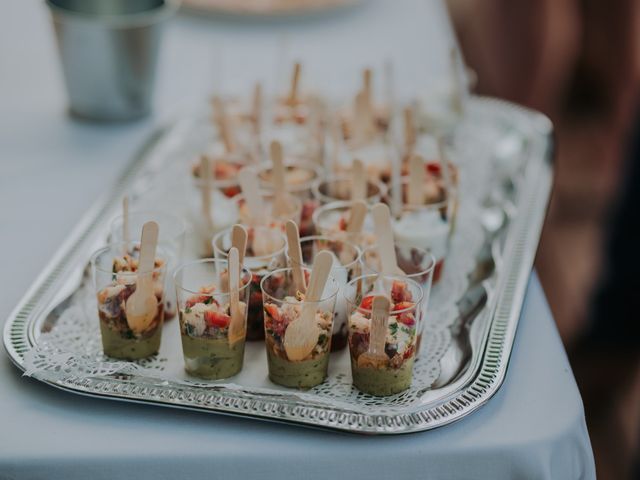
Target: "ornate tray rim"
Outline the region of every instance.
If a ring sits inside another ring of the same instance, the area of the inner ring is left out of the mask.
[[[526,179],[519,194],[517,215],[508,229],[502,261],[502,271],[495,289],[495,300],[489,312],[488,333],[484,335],[477,361],[479,365],[468,372],[444,398],[426,406],[423,411],[393,415],[368,415],[315,406],[310,407],[297,400],[284,404],[256,395],[227,391],[221,392],[214,386],[206,391],[195,392],[187,387],[137,384],[133,385],[115,381],[91,378],[73,378],[58,382],[42,381],[60,389],[84,395],[232,415],[361,433],[380,434],[394,434],[424,431],[451,423],[475,411],[492,397],[504,382],[528,280],[535,256],[552,184],[553,136],[552,124],[544,115],[505,101],[484,97],[473,97],[471,101],[484,104],[509,123],[528,133],[529,153],[525,175]],[[117,201],[145,164],[146,155],[166,133],[168,127],[161,127],[154,132],[113,187],[101,197],[87,212],[31,286],[6,320],[3,338],[6,351],[17,367],[24,371],[23,354],[30,349],[29,326],[56,305],[56,300],[71,292],[57,291],[53,288],[69,270],[79,265],[79,247],[91,239],[104,215]]]

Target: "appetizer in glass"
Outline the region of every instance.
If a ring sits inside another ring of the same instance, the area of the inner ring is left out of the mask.
[[[156,256],[142,253],[139,242],[112,244],[99,250],[93,255],[91,260],[103,348],[104,354],[117,359],[136,360],[156,354],[160,346],[164,313],[164,284],[166,269],[166,255],[160,249]],[[140,256],[144,255],[146,267],[139,271]]]
[[[336,281],[329,277],[332,259],[321,252],[319,256],[324,257],[322,272],[318,273],[324,278],[314,279],[313,270],[309,277],[309,284],[304,294],[301,290],[305,288],[297,282],[292,268],[277,270],[264,277],[261,283],[264,301],[265,323],[265,331],[269,376],[273,382],[286,387],[310,388],[323,382],[327,375],[330,351],[333,317],[336,297],[339,289]],[[317,259],[314,263],[314,270],[318,269]]]
[[[229,261],[223,260],[205,259],[184,264],[177,269],[174,275],[179,308],[180,331],[186,371],[190,374],[205,379],[221,379],[230,377],[236,374],[242,369],[246,334],[246,326],[251,278],[251,272],[236,263],[235,286],[229,270]]]
[[[248,304],[247,329],[247,340],[259,340],[264,338],[264,324],[262,292],[260,287],[260,283],[263,277],[274,270],[284,267],[286,263],[285,251],[286,247],[286,240],[281,227],[258,226],[254,227],[247,227],[248,238],[243,264],[252,274]],[[232,246],[232,229],[228,229],[214,236],[212,243],[215,259],[224,260],[228,259],[228,253]]]
[[[373,274],[360,277],[350,281],[345,290],[345,296],[350,307],[349,330],[349,346],[354,386],[362,392],[377,396],[386,396],[402,392],[411,386],[416,349],[416,332],[422,298],[422,289],[415,281],[401,277],[385,276]],[[381,312],[376,311],[374,300],[379,297],[386,299]]]
[[[310,268],[317,253],[321,251],[328,251],[332,254],[333,260],[330,275],[337,282],[340,292],[351,279],[361,275],[360,251],[358,247],[346,241],[319,236],[302,237],[299,242],[301,251],[302,263],[298,263],[291,251],[291,239],[288,246],[287,255],[289,263],[292,267],[298,265],[303,267]],[[339,293],[336,300],[331,343],[331,351],[339,351],[347,346],[347,329],[348,312],[346,303],[343,295]]]

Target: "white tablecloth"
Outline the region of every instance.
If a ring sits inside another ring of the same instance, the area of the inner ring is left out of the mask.
[[[58,478],[62,479],[111,478],[277,478],[392,478],[595,479],[594,464],[580,396],[536,275],[531,280],[506,380],[498,393],[482,409],[455,424],[425,433],[391,437],[363,437],[227,417],[85,398],[54,389],[22,377],[6,357],[0,358],[0,478]],[[179,107],[198,104],[214,86],[214,65],[223,65],[223,85],[230,90],[248,89],[256,72],[272,70],[277,42],[289,43],[290,57],[304,51],[296,32],[309,32],[318,41],[323,21],[329,31],[348,31],[353,23],[354,38],[363,39],[369,27],[373,46],[386,45],[400,73],[412,63],[406,59],[425,52],[427,43],[399,48],[397,42],[407,38],[407,25],[425,25],[426,39],[432,34],[433,18],[421,19],[417,13],[435,8],[429,1],[376,1],[345,13],[296,23],[277,21],[268,24],[212,21],[194,16],[180,16],[168,26],[161,63],[155,116],[140,122],[117,125],[94,125],[75,122],[65,116],[65,97],[49,19],[43,2],[11,2],[0,16],[0,251],[5,252],[1,281],[0,319],[1,323],[90,203],[114,180],[159,119]],[[332,61],[310,43],[310,57],[330,70]],[[343,64],[334,70],[355,85],[357,64],[350,70]],[[273,40],[275,31],[289,30],[287,40]],[[352,45],[353,54],[362,56],[364,65],[368,53]],[[416,77],[396,82],[410,89]],[[215,52],[221,42],[228,46],[224,55]],[[407,21],[387,21],[392,14],[401,16]]]

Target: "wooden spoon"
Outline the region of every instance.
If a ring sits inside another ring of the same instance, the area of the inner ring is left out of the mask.
[[[357,234],[361,232],[362,230],[367,211],[367,203],[363,200],[358,200],[353,202],[350,210],[350,214],[349,219],[346,230],[348,233]]]
[[[437,144],[441,167],[442,175],[447,191],[446,194],[449,195],[449,190],[452,186],[451,182],[449,164],[445,151],[443,138],[439,136],[437,138]]]
[[[209,231],[213,228],[212,210],[211,203],[211,168],[209,158],[205,155],[201,156],[200,166],[202,183],[201,194],[202,211],[203,219]]]
[[[238,175],[240,186],[248,208],[251,219],[251,223],[254,225],[260,225],[264,223],[264,211],[260,194],[260,186],[258,178],[255,172],[249,168],[245,167],[240,171]]]
[[[358,357],[358,366],[378,368],[385,365],[388,361],[385,351],[385,345],[390,305],[389,299],[383,295],[376,295],[373,300],[372,307],[369,346],[368,350]]]
[[[366,143],[369,133],[368,124],[369,120],[367,110],[366,101],[364,96],[364,92],[360,92],[356,95],[355,102],[354,123],[353,134],[353,138],[355,145],[361,145]]]
[[[237,149],[233,137],[230,122],[222,99],[218,96],[214,96],[212,101],[216,112],[216,120],[221,137],[227,153],[232,153]]]
[[[422,205],[424,202],[425,169],[422,157],[414,154],[409,158],[409,173],[407,199],[409,205]]]
[[[274,198],[272,216],[275,218],[283,216],[288,212],[289,208],[287,200],[285,174],[282,146],[280,142],[276,141],[272,141],[270,147],[270,154],[273,165],[272,173],[273,171]]]
[[[136,333],[141,333],[148,329],[152,323],[157,313],[158,305],[158,301],[154,293],[154,288],[152,274],[154,267],[159,228],[156,222],[151,221],[144,224],[142,231],[139,260],[136,279],[136,289],[131,296],[127,299],[125,307],[126,319],[130,329]]]
[[[261,130],[261,122],[262,118],[261,114],[262,110],[262,86],[260,82],[256,82],[254,89],[252,103],[252,119],[254,127],[254,131],[257,136]]]
[[[294,282],[298,291],[302,293],[306,293],[307,289],[303,269],[302,271],[303,260],[300,242],[299,231],[297,224],[292,220],[288,220],[286,223],[286,231],[288,247],[288,252],[291,259],[291,265]]]
[[[372,212],[378,244],[378,248],[381,260],[382,272],[385,275],[393,275],[404,274],[397,265],[397,260],[394,246],[393,233],[389,208],[386,204],[379,203],[372,207]]]
[[[232,247],[228,253],[229,294],[230,298],[230,312],[231,320],[229,326],[228,341],[230,345],[245,338],[246,332],[244,317],[243,313],[240,308],[239,296],[240,278],[240,273],[239,252],[236,247]]]
[[[456,48],[452,46],[450,54],[450,57],[453,85],[452,108],[456,114],[461,115],[464,113],[463,99],[464,91],[459,70],[458,52]]]
[[[365,68],[363,71],[363,89],[362,91],[367,115],[371,116],[373,109],[372,102],[372,72],[370,68]]]
[[[294,65],[293,75],[292,76],[289,96],[288,101],[289,105],[294,106],[298,103],[298,95],[299,83],[301,68],[301,63],[297,61]]]
[[[239,224],[235,224],[232,228],[231,235],[232,247],[235,247],[238,251],[238,259],[239,265],[243,264],[244,257],[246,252],[247,240],[248,235],[246,230],[243,226]]]
[[[122,203],[122,213],[123,217],[122,230],[122,237],[124,245],[124,254],[127,254],[130,241],[130,236],[129,213],[129,200],[127,195],[124,195]]]
[[[367,180],[364,166],[363,162],[359,159],[355,159],[352,164],[351,177],[351,200],[363,200],[366,198],[367,190]]]
[[[413,116],[413,112],[412,107],[408,106],[403,110],[404,116],[404,134],[406,153],[411,154],[415,146],[416,140],[416,133],[415,124]]]
[[[123,218],[122,229],[122,233],[123,241],[128,244],[130,241],[129,217],[129,200],[127,195],[123,196],[122,205]]]
[[[331,142],[333,146],[330,157],[330,164],[327,170],[330,172],[337,173],[340,168],[340,148],[342,140],[341,133],[340,120],[337,115],[333,115],[331,119],[330,130],[330,134]]]
[[[320,332],[316,319],[318,304],[333,264],[333,255],[325,250],[318,253],[315,258],[307,290],[300,317],[289,324],[285,332],[284,345],[287,356],[290,361],[300,361],[308,357],[318,343]]]

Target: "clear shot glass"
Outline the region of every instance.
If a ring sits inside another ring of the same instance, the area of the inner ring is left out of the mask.
[[[233,317],[231,303],[234,299],[229,290],[228,262],[226,260],[202,259],[184,264],[178,267],[174,274],[174,280],[178,305],[180,330],[185,366],[185,370],[191,375],[205,379],[217,380],[234,376],[242,370],[246,335],[246,326],[251,279],[251,271],[241,267],[239,288],[237,293],[238,313]]]

